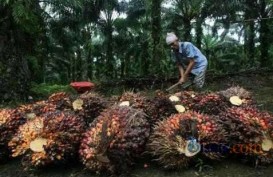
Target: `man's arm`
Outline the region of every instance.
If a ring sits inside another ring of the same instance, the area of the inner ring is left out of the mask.
[[[189,61],[189,63],[187,67],[185,73],[183,68],[179,63],[178,66],[180,73],[181,77],[179,81],[181,83],[183,83],[187,81],[189,73],[190,73],[195,63],[194,59],[192,57]]]
[[[179,62],[176,62],[177,65],[179,70],[180,76],[181,79],[184,75],[184,70],[182,66]]]

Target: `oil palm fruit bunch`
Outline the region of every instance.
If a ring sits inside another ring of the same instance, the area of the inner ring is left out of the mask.
[[[89,124],[105,109],[109,106],[109,102],[107,102],[107,100],[98,94],[93,92],[87,92],[85,93],[80,95],[73,103],[73,108],[77,115],[83,117],[87,124]]]
[[[168,169],[185,167],[195,160],[197,155],[202,155],[205,157],[212,159],[219,159],[223,156],[220,151],[201,151],[203,145],[207,147],[210,145],[225,143],[227,134],[222,128],[215,117],[210,116],[192,111],[186,111],[188,112],[175,114],[164,120],[157,123],[148,141],[147,146],[148,151],[163,167]]]
[[[79,145],[80,144],[81,136],[85,129],[84,123],[82,119],[69,112],[64,112],[57,111],[44,114],[33,119],[28,120],[24,125],[20,126],[18,131],[8,144],[8,145],[12,150],[12,156],[14,157],[23,156],[23,164],[26,168],[33,167],[43,167],[48,165],[52,165],[56,164],[63,163],[72,158],[77,154]]]
[[[156,96],[152,98],[148,98],[146,104],[149,105],[145,108],[144,112],[147,114],[148,118],[149,121],[151,125],[154,125],[156,121],[162,120],[168,117],[173,114],[177,113],[177,111],[171,100],[169,99],[169,95],[167,95],[161,92],[157,92]]]
[[[180,92],[177,96],[177,94],[168,96],[170,101],[171,101],[177,111],[177,112],[182,113],[191,109],[192,109],[193,105],[195,104],[194,99],[198,93],[191,91],[182,91],[184,92]]]
[[[225,130],[229,131],[229,142],[232,148],[231,152],[237,155],[242,155],[256,158],[264,162],[273,162],[273,136],[272,132],[273,128],[273,117],[270,113],[266,112],[259,111],[256,107],[247,106],[245,107],[232,107],[223,112],[219,115]]]
[[[168,96],[170,101],[171,101],[175,108],[179,113],[183,113],[184,112],[192,109],[194,104],[196,104],[194,99],[199,93],[192,91],[183,91],[178,94]]]
[[[139,109],[135,109],[127,106],[115,106],[106,110],[92,122],[90,129],[85,133],[81,143],[80,150],[80,156],[83,163],[87,168],[95,172],[100,172],[106,170],[112,173],[124,172],[128,170],[127,167],[131,166],[134,158],[138,157],[144,150],[144,146],[147,138],[150,132],[149,124],[143,111]]]
[[[41,115],[48,112],[56,111],[55,110],[57,109],[56,105],[51,103],[47,101],[40,101],[30,104],[21,105],[15,109],[27,118],[30,119],[35,118],[33,117]]]
[[[252,94],[250,92],[243,88],[239,86],[234,86],[236,87],[231,87],[225,90],[218,92],[221,95],[225,97],[225,99],[233,105],[238,106],[245,106],[252,105],[252,107],[255,103],[253,99],[252,98]]]
[[[0,161],[4,161],[8,158],[10,151],[9,153],[8,143],[17,130],[19,126],[25,123],[26,121],[26,119],[15,109],[1,109],[0,112],[0,130],[1,134],[0,139]]]
[[[152,125],[157,121],[161,119],[165,118],[171,115],[172,114],[177,112],[174,107],[172,103],[168,98],[168,95],[165,94],[159,91],[157,91],[156,96],[153,98],[147,98],[139,93],[130,92],[128,91],[129,92],[124,92],[121,96],[119,100],[121,106],[125,105],[126,106],[130,106],[134,108],[143,110],[147,115],[147,117],[150,123],[150,125]]]
[[[48,97],[48,102],[54,105],[56,105],[56,109],[61,110],[72,110],[72,102],[69,94],[64,92],[58,92],[53,94]]]
[[[111,95],[108,99],[109,102],[112,102],[113,106],[114,104],[119,102],[120,95]]]
[[[192,91],[182,91],[178,97],[180,98],[178,99],[182,101],[180,102],[187,107],[188,109],[188,107],[192,107],[192,104],[194,104],[194,99],[198,94],[199,96],[199,93]]]
[[[120,104],[121,106],[125,105],[126,106],[130,106],[136,109],[140,109],[144,110],[146,109],[148,105],[147,106],[147,101],[146,97],[142,95],[142,94],[138,92],[139,93],[130,92],[132,91],[126,91],[128,92],[124,92],[119,99]]]
[[[215,93],[202,93],[192,97],[191,103],[187,105],[188,109],[211,115],[217,115],[221,112],[228,108],[228,105],[223,96],[220,95]]]

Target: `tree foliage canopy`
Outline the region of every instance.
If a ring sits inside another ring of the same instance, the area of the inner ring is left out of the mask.
[[[132,0],[128,1],[122,0],[71,0],[0,0],[0,81],[1,87],[0,92],[4,100],[26,97],[30,88],[31,83],[52,83],[67,84],[73,81],[89,80],[96,81],[106,81],[112,79],[119,79],[131,77],[173,77],[178,74],[170,58],[170,49],[164,44],[166,32],[174,31],[179,35],[180,39],[190,41],[197,45],[207,57],[209,61],[209,70],[218,73],[234,72],[251,68],[272,67],[272,26],[273,21],[272,10],[273,1],[267,0],[255,0],[251,1],[241,0],[221,0],[217,1],[207,0],[175,0],[169,1],[159,0]]]

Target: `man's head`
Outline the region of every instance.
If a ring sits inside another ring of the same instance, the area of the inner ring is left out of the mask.
[[[169,45],[172,49],[177,50],[179,49],[179,44],[177,36],[173,33],[171,32],[172,33],[167,33],[166,40],[167,45]]]

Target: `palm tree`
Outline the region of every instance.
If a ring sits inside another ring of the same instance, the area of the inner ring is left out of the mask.
[[[162,48],[163,48],[161,44],[161,34],[162,36],[161,29],[161,4],[163,0],[152,0],[151,5],[151,24],[152,42],[152,63],[156,64],[161,58],[162,60]]]
[[[36,54],[32,50],[38,41],[37,39],[41,37],[41,32],[42,25],[39,21],[39,14],[35,14],[36,4],[33,2],[9,1],[5,1],[0,4],[0,36],[1,40],[0,51],[0,58],[1,74],[0,82],[6,80],[9,82],[4,82],[1,89],[2,94],[8,99],[13,98],[23,98],[27,97],[27,93],[29,89],[30,81],[30,72],[27,61],[27,56],[32,54]]]
[[[205,35],[203,38],[202,43],[203,49],[206,56],[208,60],[209,65],[208,69],[217,72],[227,72],[234,71],[235,68],[239,69],[242,65],[242,61],[243,57],[240,55],[238,55],[238,50],[240,50],[240,43],[232,38],[231,38],[227,36],[223,39],[220,38],[222,37],[217,37],[210,35]]]
[[[244,19],[246,20],[244,24],[245,31],[245,35],[244,39],[245,43],[245,50],[246,56],[249,60],[251,66],[255,65],[254,64],[255,58],[255,21],[253,20],[257,19],[258,13],[257,1],[245,1],[245,6],[244,11],[245,11],[244,15]]]
[[[105,44],[106,50],[106,68],[107,66],[106,75],[107,77],[112,78],[117,76],[115,72],[115,66],[116,64],[113,55],[113,31],[114,29],[113,25],[116,19],[115,15],[118,15],[119,13],[119,4],[118,0],[109,0],[111,1],[106,1],[104,2],[100,16],[100,18],[97,23],[99,28],[100,28],[103,33],[105,37],[104,46]]]
[[[271,65],[272,64],[269,58],[270,39],[270,34],[269,21],[266,19],[272,16],[273,6],[272,1],[266,0],[259,0],[259,11],[260,29],[259,28],[260,36],[260,40],[259,38],[260,44],[260,50],[261,54],[260,59],[261,67],[267,67]]]

